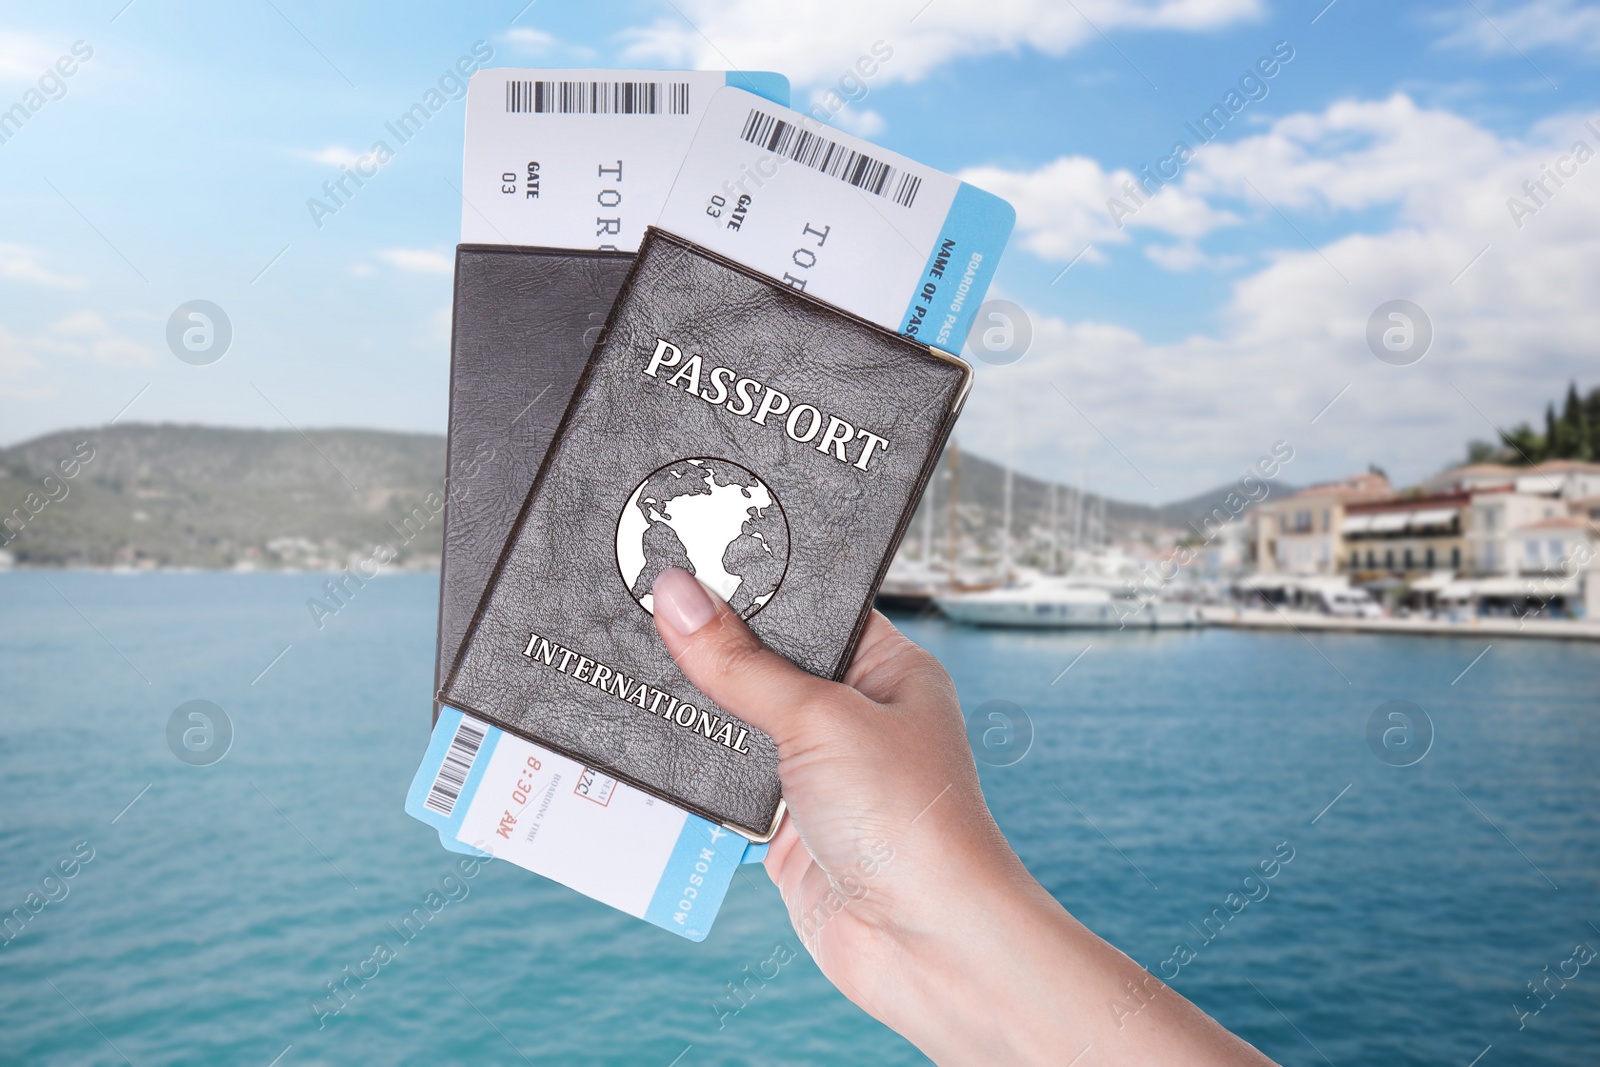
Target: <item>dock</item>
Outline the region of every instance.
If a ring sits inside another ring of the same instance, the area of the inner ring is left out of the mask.
[[[1202,608],[1202,617],[1210,625],[1244,629],[1396,634],[1472,638],[1533,638],[1600,642],[1600,621],[1562,619],[1476,617],[1462,621],[1419,617],[1386,617],[1364,618],[1336,616],[1319,613],[1209,606]]]

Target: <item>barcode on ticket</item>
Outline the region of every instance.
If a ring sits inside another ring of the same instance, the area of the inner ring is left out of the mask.
[[[425,807],[445,817],[451,815],[486,735],[486,730],[463,718],[458,727],[425,801]]]
[[[512,113],[593,115],[617,114],[624,115],[689,115],[689,82],[532,80],[510,79],[505,84],[505,111]]]
[[[908,208],[912,206],[922,180],[909,172],[902,172],[889,163],[879,160],[756,109],[751,109],[741,134],[744,140],[871,193],[891,198],[894,202]]]

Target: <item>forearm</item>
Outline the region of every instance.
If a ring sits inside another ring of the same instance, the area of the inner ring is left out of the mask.
[[[989,814],[967,744],[956,687],[938,663],[875,613],[868,622],[845,685],[823,682],[763,647],[742,621],[685,571],[667,569],[653,586],[659,631],[675,662],[717,704],[767,732],[778,745],[783,790],[790,811],[765,861],[801,937],[822,970],[848,997],[945,1065],[1035,1064],[1260,1064],[1269,1062],[1076,921],[1029,875]],[[1143,1006],[1132,1015],[1112,1010],[1132,990]]]
[[[965,885],[944,887],[939,916],[901,934],[903,965],[890,980],[902,986],[894,1005],[902,1016],[891,1023],[939,1064],[1072,1064],[1090,1048],[1083,1064],[1262,1064],[1271,1062],[1069,915],[1029,874],[1012,854],[970,867]]]

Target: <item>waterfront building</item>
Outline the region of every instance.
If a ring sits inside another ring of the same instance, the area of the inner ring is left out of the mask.
[[[1462,569],[1468,557],[1468,537],[1473,496],[1462,491],[1349,504],[1340,526],[1342,568],[1359,584],[1386,578],[1413,578],[1443,570],[1454,573]],[[1505,495],[1503,490],[1490,490],[1498,495]]]
[[[1526,529],[1540,523],[1568,515],[1568,504],[1553,494],[1524,492],[1510,486],[1485,490],[1473,494],[1467,540],[1467,571],[1479,575],[1517,574],[1519,553]]]
[[[1366,472],[1328,483],[1312,486],[1280,499],[1263,502],[1257,509],[1257,563],[1261,572],[1296,575],[1334,574],[1338,572],[1344,559],[1341,530],[1347,508],[1355,505],[1390,499],[1395,494],[1385,475],[1375,472]]]
[[[1513,466],[1502,464],[1471,464],[1449,469],[1419,483],[1418,490],[1423,493],[1470,492],[1507,487],[1518,492],[1570,501],[1600,497],[1600,463],[1561,459],[1528,466]]]
[[[1551,493],[1568,502],[1588,498],[1600,497],[1600,463],[1572,460],[1552,460],[1517,471],[1515,487],[1519,492]]]
[[[1537,465],[1469,464],[1443,472],[1399,493],[1380,474],[1368,473],[1313,486],[1281,499],[1265,502],[1255,511],[1257,584],[1319,591],[1327,580],[1365,588],[1395,609],[1474,614],[1539,614],[1600,616],[1600,463],[1560,459]]]
[[[1205,540],[1195,539],[1195,566],[1198,573],[1213,576],[1252,572],[1258,569],[1258,515],[1253,511],[1248,511],[1240,518],[1234,519],[1215,528],[1215,532]],[[1205,528],[1208,532],[1212,529],[1208,524]]]
[[[1438,494],[1508,487],[1513,487],[1519,472],[1527,473],[1532,468],[1493,463],[1480,463],[1460,466],[1443,471],[1418,483],[1417,488],[1422,494]]]
[[[1387,588],[1414,608],[1451,610],[1471,614],[1553,613],[1600,617],[1600,464],[1566,459],[1521,467],[1482,463],[1459,467],[1421,482],[1418,494],[1388,502],[1349,506],[1342,528],[1344,568],[1353,581],[1374,588]]]

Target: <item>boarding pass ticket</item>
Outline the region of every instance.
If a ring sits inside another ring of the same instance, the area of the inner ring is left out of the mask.
[[[742,86],[768,102],[789,103],[789,83],[782,75],[765,72],[516,69],[493,68],[476,71],[469,84],[465,133],[461,241],[468,243],[637,251],[646,227],[656,221],[681,162],[714,94],[726,85]]]
[[[1016,212],[1001,198],[736,87],[724,87],[713,95],[656,225],[869,320],[954,354],[960,351],[1013,226]]]
[[[763,858],[766,847],[540,746],[448,707],[442,709],[427,750],[407,794],[406,811],[467,851],[504,859],[635,917],[697,942],[707,937],[738,865]]]

